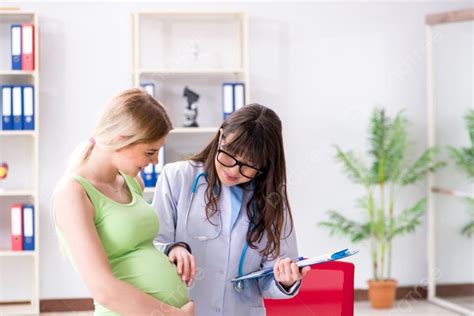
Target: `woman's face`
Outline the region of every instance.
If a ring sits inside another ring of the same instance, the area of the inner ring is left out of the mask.
[[[239,164],[235,164],[235,161],[248,165],[252,164],[238,155],[233,155],[233,153],[227,151],[225,147],[226,139],[228,142],[232,140],[233,135],[229,134],[225,139],[221,137],[220,147],[225,153],[222,152],[216,156],[214,161],[217,174],[221,183],[227,186],[233,186],[245,183],[251,181],[251,179],[241,174]],[[252,177],[256,175],[257,171],[253,172],[250,168],[250,170],[244,166],[244,171],[247,176]],[[235,165],[231,167],[226,167],[234,164]]]
[[[164,137],[157,142],[151,143],[146,143],[134,144],[120,149],[116,151],[115,160],[115,164],[119,170],[132,177],[136,177],[140,171],[142,171],[149,163],[158,164],[158,154],[159,150],[164,143],[166,137]]]

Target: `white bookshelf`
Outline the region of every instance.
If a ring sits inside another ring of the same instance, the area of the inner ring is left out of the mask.
[[[176,76],[199,75],[211,75],[234,74],[241,74],[245,72],[244,69],[137,69],[137,73],[140,75],[147,74],[164,74]]]
[[[0,196],[3,197],[30,197],[28,196],[35,198],[36,196],[35,191],[33,190],[17,190],[13,189],[3,190],[4,189],[0,190]]]
[[[31,71],[15,70],[2,70],[1,72],[0,70],[0,75],[5,76],[28,76],[35,77],[36,73],[35,71]]]
[[[39,26],[36,12],[0,11],[0,85],[13,84],[32,84],[34,88],[34,99],[35,131],[8,131],[0,130],[0,162],[6,161],[9,165],[8,177],[0,181],[0,271],[1,275],[0,290],[0,315],[38,315],[40,310],[39,301],[39,198],[39,161],[39,136],[38,138],[40,108],[39,103]],[[34,205],[34,213],[35,251],[12,251],[10,247],[10,206],[17,203],[30,203]],[[10,57],[10,27],[12,23],[34,23],[34,37],[35,71],[11,70]],[[15,286],[15,275],[21,275],[20,289]]]
[[[154,192],[154,188],[150,187],[146,187],[144,190],[144,193],[147,194],[153,194]]]
[[[131,20],[132,37],[131,50],[132,59],[131,70],[133,87],[152,82],[155,86],[155,96],[167,109],[174,127],[167,139],[165,147],[165,164],[183,159],[196,153],[208,143],[217,131],[223,120],[222,97],[222,83],[227,82],[243,82],[245,86],[245,102],[250,104],[248,53],[248,16],[242,12],[151,12],[133,12]],[[183,127],[186,100],[182,95],[185,86],[199,94],[197,121],[200,127]],[[145,194],[153,194],[153,188],[145,188]]]
[[[0,251],[0,256],[7,257],[33,257],[37,255],[37,252],[35,251],[20,251],[2,250],[4,251]],[[0,309],[1,311],[1,307]]]
[[[0,130],[0,137],[3,136],[24,136],[35,137],[37,136],[37,132],[36,131],[32,131],[24,130],[26,131],[8,130]]]
[[[175,128],[169,133],[172,134],[195,134],[210,133],[212,134],[218,131],[218,127],[208,127],[200,128],[202,127],[192,128],[184,127],[182,128]]]

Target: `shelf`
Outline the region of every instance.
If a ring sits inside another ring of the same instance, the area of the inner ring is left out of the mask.
[[[4,250],[0,250],[0,257],[33,257],[36,255],[36,251],[18,251]],[[1,316],[1,312],[0,314]]]
[[[221,16],[222,17],[236,16],[237,17],[245,14],[241,11],[233,11],[229,12],[213,11],[144,11],[142,12],[136,12],[137,15],[160,16],[166,17],[175,16],[192,16],[190,17],[196,16],[200,17],[205,16],[209,16],[213,18]]]
[[[3,76],[23,76],[27,75],[34,76],[36,75],[36,71],[32,71],[14,70],[0,70],[0,75]]]
[[[9,303],[4,303],[0,302],[0,315],[17,315],[34,314],[38,314],[38,309],[34,305],[29,302]]]
[[[0,17],[5,15],[8,16],[12,16],[10,15],[17,16],[29,16],[33,17],[35,14],[34,12],[30,12],[20,11],[20,10],[15,8],[14,10],[13,8],[10,10],[3,10],[5,11],[0,10]]]
[[[17,23],[30,22],[34,21],[35,13],[29,12],[25,12],[17,10],[1,11],[0,9],[0,23],[4,24]]]
[[[137,74],[155,74],[178,75],[188,75],[205,74],[209,75],[234,74],[243,74],[245,69],[213,69],[209,68],[207,69],[137,69]]]
[[[36,131],[32,130],[0,130],[0,136],[23,136],[36,137],[37,135]]]
[[[6,190],[0,189],[0,196],[6,196],[4,197],[15,196],[30,196],[34,197],[35,195],[34,191],[30,190]]]
[[[190,133],[188,134],[208,133],[215,133],[218,131],[218,127],[195,127],[197,128],[189,127],[185,127],[181,128],[176,128],[170,131],[170,134],[185,134]]]
[[[146,193],[154,193],[155,189],[154,187],[145,187],[143,192]]]

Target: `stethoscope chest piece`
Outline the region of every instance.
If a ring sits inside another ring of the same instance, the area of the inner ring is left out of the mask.
[[[244,284],[243,280],[242,280],[235,282],[233,286],[235,290],[237,293],[241,293],[242,292],[244,288]]]

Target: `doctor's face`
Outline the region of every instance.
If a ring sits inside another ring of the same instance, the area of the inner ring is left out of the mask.
[[[226,149],[226,138],[222,137],[222,131],[217,154],[215,158],[215,168],[220,181],[227,186],[233,186],[245,183],[257,176],[260,171],[250,163],[238,155],[234,155]],[[227,136],[228,141],[232,140],[232,133]]]

